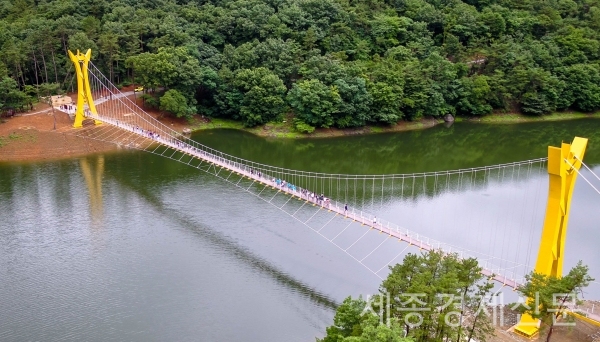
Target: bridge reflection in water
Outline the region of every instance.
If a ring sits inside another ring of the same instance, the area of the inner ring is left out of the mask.
[[[479,259],[484,274],[506,286],[514,288],[523,281],[523,276],[531,270],[529,266],[518,262],[518,255],[512,260],[487,254],[483,251],[469,250],[426,237],[361,210],[368,204],[382,203],[397,197],[416,200],[419,196],[435,196],[443,193],[486,186],[491,182],[509,178],[513,181],[546,172],[547,158],[476,168],[426,173],[378,175],[359,175],[331,174],[294,170],[262,164],[229,155],[200,144],[172,130],[142,110],[124,94],[120,93],[89,60],[89,52],[84,66],[89,68],[89,80],[81,81],[80,96],[87,105],[77,106],[76,124],[90,118],[95,124],[87,125],[75,133],[81,136],[106,141],[156,154],[208,172],[236,186],[277,207],[298,221],[312,229],[381,278],[380,272],[395,259],[380,267],[372,268],[363,262],[391,238],[404,242],[420,250],[440,250],[447,253],[455,253],[463,258],[473,257]],[[551,149],[548,173],[560,177],[551,181],[551,189],[560,189],[549,198],[558,198],[564,219],[560,219],[559,234],[548,228],[556,223],[547,224],[544,230],[542,248],[559,252],[553,262],[561,266],[571,192],[575,174],[583,163],[582,159],[587,140],[577,138],[573,145],[563,144],[562,148]],[[351,249],[373,228],[388,237],[362,258],[352,254]],[[336,240],[353,224],[370,227],[354,242],[342,246]],[[321,231],[337,219],[344,219],[350,222],[332,238],[325,236]],[[323,212],[331,214],[321,226],[313,227],[317,217]],[[315,207],[316,211],[305,218],[305,207]],[[88,186],[97,190],[98,181],[92,182],[86,175]],[[283,195],[286,199],[282,204],[275,199]],[[324,201],[317,198],[320,193],[329,198]],[[294,199],[300,201],[301,206],[293,205]],[[93,97],[100,97],[101,101],[94,101]]]

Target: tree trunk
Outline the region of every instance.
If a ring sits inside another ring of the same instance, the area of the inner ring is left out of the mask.
[[[457,342],[460,342],[460,339],[462,331],[462,322],[464,314],[464,300],[465,300],[468,289],[466,286],[463,292],[462,301],[461,306],[462,304],[460,315],[460,325],[459,323],[458,331]]]
[[[549,329],[547,337],[546,342],[549,342],[553,333],[553,330],[554,324],[551,324]]]
[[[111,83],[114,83],[114,73],[113,60],[112,56],[113,58],[112,52],[109,56],[109,72],[110,76],[109,78]]]
[[[48,83],[49,83],[48,81],[48,77],[47,68],[44,55],[43,50],[40,48],[42,58],[44,69],[46,79],[45,82]]]
[[[23,86],[25,85],[25,81],[23,71],[21,67],[20,63],[17,63],[17,67],[18,67],[19,74],[21,78]]]
[[[554,316],[552,321],[550,324],[550,326],[546,341],[546,342],[550,342],[551,337],[553,333],[554,324],[556,320],[559,316],[562,311],[563,307],[564,308],[566,300],[567,300],[568,296],[564,296],[562,299],[561,304],[560,303],[558,310],[557,308],[557,313],[552,316]],[[570,293],[574,290],[572,289],[568,292]]]
[[[52,59],[55,75],[55,80],[57,84],[59,83],[58,80],[58,76],[56,64],[55,59],[54,53],[53,49],[51,49]]]
[[[37,69],[37,60],[35,54],[35,53],[32,49],[32,53],[34,62],[34,69],[36,81],[36,85],[40,86],[39,85],[39,83]]]
[[[19,88],[21,88],[21,82],[19,78],[19,69],[16,63],[15,62],[14,68],[15,66],[15,71],[14,78],[17,83]]]
[[[62,40],[63,47],[65,51],[65,55],[68,55],[68,51],[66,43],[65,35],[63,34],[61,37],[61,42]]]
[[[470,341],[472,339],[475,329],[478,317],[478,315],[475,315],[472,328],[470,329],[468,339],[467,337],[467,341]]]

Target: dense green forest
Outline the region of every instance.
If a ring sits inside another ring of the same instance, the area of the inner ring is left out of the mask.
[[[128,85],[133,81],[157,92],[144,95],[146,104],[182,116],[202,115],[242,120],[247,127],[282,118],[285,113],[293,113],[297,129],[310,132],[316,127],[354,127],[369,124],[387,124],[429,116],[458,115],[484,115],[496,110],[539,115],[559,110],[596,111],[600,108],[600,0],[227,0],[0,0],[0,108],[20,108],[57,83],[64,91],[73,85],[73,69],[67,57],[67,49],[92,49],[94,62],[115,84]]]

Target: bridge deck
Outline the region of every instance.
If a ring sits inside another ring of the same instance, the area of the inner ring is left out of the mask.
[[[145,138],[195,158],[215,165],[267,186],[271,187],[290,196],[298,198],[321,208],[369,227],[369,229],[374,229],[386,234],[390,237],[396,238],[420,249],[428,251],[433,250],[444,250],[439,246],[429,243],[429,239],[420,239],[418,234],[411,234],[408,230],[404,232],[397,227],[391,227],[390,223],[374,222],[371,218],[364,215],[362,211],[358,212],[352,208],[347,211],[338,202],[334,201],[328,204],[319,203],[296,189],[295,191],[287,187],[277,185],[271,175],[260,175],[247,169],[246,165],[242,165],[199,149],[176,138],[152,137],[142,130],[130,124],[125,122],[99,116],[88,116],[89,119],[94,119],[130,132],[137,136]],[[483,267],[482,274],[500,283],[504,286],[515,288],[519,286],[518,282],[505,276],[497,274],[493,270]],[[457,252],[461,258],[463,256]]]

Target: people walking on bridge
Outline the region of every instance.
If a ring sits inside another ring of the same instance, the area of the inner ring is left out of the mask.
[[[377,224],[377,220],[376,216],[374,216],[373,221],[373,226],[376,226]]]
[[[344,206],[344,215],[346,215],[347,217],[348,207],[346,203]]]

